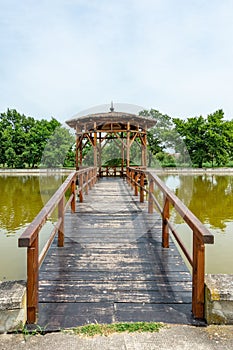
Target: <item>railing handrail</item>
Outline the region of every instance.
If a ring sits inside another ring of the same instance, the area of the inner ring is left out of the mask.
[[[58,233],[58,247],[64,247],[64,216],[68,206],[71,205],[71,211],[75,213],[76,203],[76,179],[78,176],[79,182],[78,187],[79,201],[83,203],[83,189],[87,195],[88,193],[88,188],[93,186],[96,181],[97,173],[97,167],[88,167],[72,172],[63,183],[41,210],[35,218],[18,239],[18,247],[27,247],[27,323],[35,323],[38,309],[38,279],[39,269],[55,237],[56,233]],[[49,216],[58,207],[58,219],[39,256],[39,234],[41,229],[46,222]],[[65,205],[65,196],[68,189],[71,189],[71,194]]]
[[[92,169],[90,166],[89,168],[85,168],[77,171],[73,171],[62,184],[59,188],[48,201],[45,205],[29,225],[21,235],[18,240],[18,246],[21,247],[27,247],[31,246],[36,237],[37,231],[39,229],[43,226],[49,216],[54,210],[58,204],[64,194],[70,186],[70,183],[79,175],[86,173],[87,171]]]
[[[21,235],[18,240],[19,244],[19,247],[29,247],[33,242],[35,238],[37,230],[41,228],[46,221],[48,217],[53,211],[70,185],[70,183],[75,176],[76,178],[76,171],[73,171],[62,184],[59,188],[48,201],[45,205]]]
[[[167,185],[158,177],[154,171],[146,170],[142,170],[139,168],[129,167],[128,170],[132,170],[135,172],[143,173],[149,177],[152,177],[157,186],[158,186],[163,193],[163,194],[167,196],[170,202],[174,207],[177,212],[181,215],[184,220],[189,226],[192,230],[196,230],[194,231],[199,234],[199,239],[204,240],[202,241],[206,244],[213,244],[214,242],[214,236],[204,225],[190,210],[174,193],[171,189],[169,189]]]
[[[148,212],[152,215],[154,204],[156,205],[162,217],[162,246],[165,248],[169,248],[169,230],[171,231],[177,242],[192,268],[192,312],[196,318],[204,318],[205,292],[205,243],[212,244],[214,243],[214,236],[172,191],[168,188],[162,180],[158,177],[154,171],[144,170],[134,167],[127,167],[127,177],[129,181],[134,188],[134,192],[137,197],[138,193],[138,186],[140,189],[140,202],[144,202],[144,192],[148,193]],[[175,209],[192,230],[193,234],[193,251],[191,256],[185,245],[180,238],[178,233],[169,219],[170,217],[170,204],[172,204]],[[163,194],[163,205],[161,206],[154,194],[154,185],[155,183]],[[149,189],[145,188],[144,180],[147,175],[149,182]]]

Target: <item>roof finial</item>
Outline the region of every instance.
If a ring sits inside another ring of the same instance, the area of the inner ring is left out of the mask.
[[[114,111],[113,102],[114,101],[111,101],[111,105],[110,110],[112,113]]]

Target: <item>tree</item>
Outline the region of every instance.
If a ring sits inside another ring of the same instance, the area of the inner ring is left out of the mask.
[[[43,119],[39,121],[33,118],[22,115],[15,110],[8,109],[6,113],[0,113],[0,164],[12,167],[23,168],[27,166],[32,167],[38,166],[40,162],[44,148],[50,136],[60,124],[57,120],[53,118],[49,121]]]
[[[58,126],[55,131],[50,137],[47,143],[43,153],[42,160],[42,166],[54,168],[52,167],[56,167],[63,166],[68,153],[69,153],[75,141],[75,140],[74,136],[70,134],[69,130],[61,126]]]
[[[171,118],[167,114],[163,114],[158,111],[154,109],[149,110],[144,110],[139,113],[139,115],[153,118],[157,120],[156,124],[153,128],[149,129],[147,133],[147,137],[149,153],[149,157],[148,166],[151,167],[152,158],[158,153],[163,152],[166,148],[173,147],[175,138],[174,131],[174,126]]]
[[[208,115],[206,119],[201,116],[189,118],[187,120],[183,120],[176,118],[173,119],[177,132],[181,135],[183,139],[193,163],[199,167],[202,167],[204,162],[211,162],[213,166],[216,162],[216,165],[225,165],[229,158],[230,145],[232,141],[230,143],[230,135],[227,126],[228,124],[223,120],[224,114],[222,110],[215,111],[215,113]]]

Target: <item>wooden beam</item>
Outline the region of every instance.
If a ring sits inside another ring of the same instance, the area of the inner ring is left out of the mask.
[[[94,165],[96,168],[97,164],[97,133],[96,128],[97,130],[96,122],[94,122],[94,145],[93,143],[94,151]]]
[[[141,160],[142,166],[145,166],[146,168],[147,162],[147,136],[145,133],[142,137],[142,145],[141,158],[142,156]]]
[[[126,148],[127,156],[126,155],[127,167],[131,166],[130,165],[130,122],[128,122],[127,125],[127,144]]]

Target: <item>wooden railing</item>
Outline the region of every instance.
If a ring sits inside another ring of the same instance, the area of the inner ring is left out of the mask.
[[[125,168],[123,168],[120,166],[104,166],[102,165],[99,169],[99,177],[114,177],[118,176],[123,177],[125,173]]]
[[[155,172],[129,167],[127,170],[127,179],[134,189],[134,192],[137,197],[139,188],[140,192],[140,201],[144,202],[144,194],[148,193],[148,212],[152,214],[155,206],[156,206],[162,218],[162,246],[165,248],[169,248],[169,230],[171,231],[176,240],[191,266],[192,268],[192,312],[195,318],[204,318],[205,284],[204,286],[205,272],[205,244],[214,244],[214,236],[209,231],[198,219],[184,204],[164,183],[156,174]],[[193,251],[191,257],[184,244],[181,240],[175,228],[169,220],[170,214],[170,206],[171,204],[192,230],[193,234],[192,243],[193,241]],[[154,193],[154,185],[156,185],[163,194],[163,206],[160,205]],[[145,186],[145,178],[148,178],[148,187]]]
[[[88,194],[88,189],[92,187],[95,184],[97,176],[97,169],[92,167],[72,172],[39,213],[19,238],[18,243],[19,247],[27,247],[27,323],[35,323],[38,310],[38,281],[39,269],[55,237],[56,233],[58,233],[58,247],[64,247],[64,215],[68,207],[71,206],[71,211],[75,213],[76,207],[76,184],[78,183],[79,202],[83,202],[83,193]],[[58,209],[58,219],[49,237],[40,254],[39,253],[39,238],[40,230],[54,211],[56,209]],[[66,203],[66,195],[68,190],[70,190],[70,195]]]

